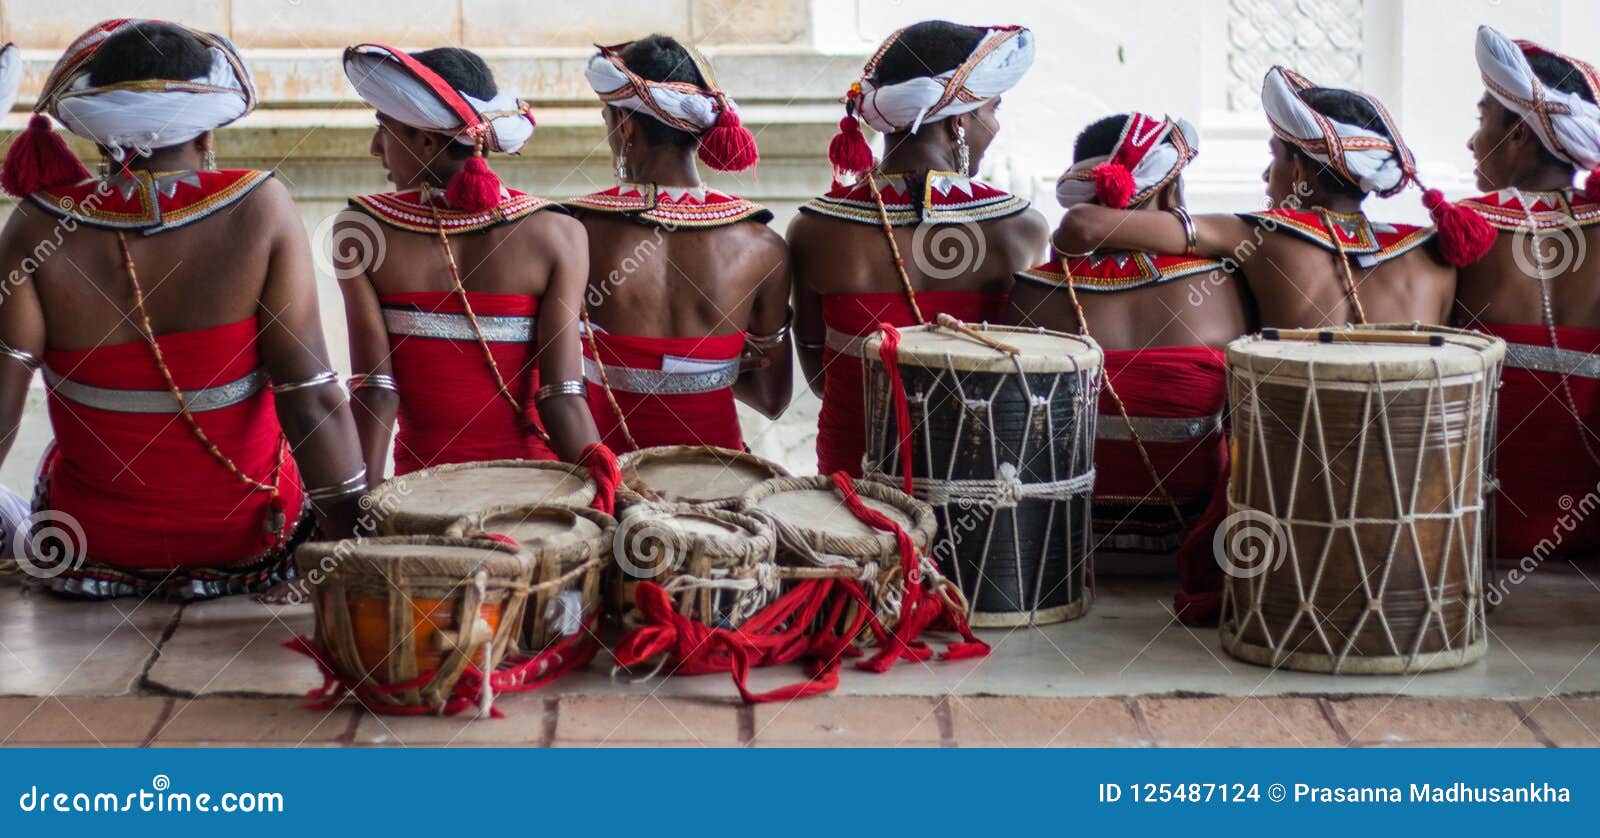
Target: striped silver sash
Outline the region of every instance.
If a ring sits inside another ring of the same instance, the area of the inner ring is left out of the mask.
[[[711,392],[731,387],[739,376],[739,360],[732,359],[715,368],[692,372],[681,372],[624,367],[615,365],[605,365],[605,380],[613,390],[646,395],[684,395]],[[584,357],[584,377],[591,383],[602,384],[601,371],[592,358]]]
[[[1506,365],[1510,367],[1583,378],[1600,379],[1600,356],[1583,351],[1517,343],[1507,343]]]
[[[388,334],[452,340],[477,340],[466,314],[431,312],[385,308],[383,314]],[[476,318],[485,340],[489,342],[530,342],[535,334],[536,318],[529,316],[478,315]]]
[[[864,357],[864,345],[877,331],[863,336],[846,334],[829,327],[825,331],[825,345],[830,349],[838,353],[855,357]]]
[[[1219,412],[1208,416],[1194,417],[1129,417],[1133,430],[1143,441],[1158,442],[1182,442],[1200,439],[1221,431],[1223,415]],[[1098,439],[1131,441],[1132,435],[1128,422],[1124,422],[1120,414],[1103,414],[1098,418],[1096,435]]]
[[[86,407],[115,412],[146,414],[176,414],[180,412],[178,402],[168,390],[142,390],[98,387],[71,380],[46,367],[43,371],[45,382],[53,394]],[[257,394],[269,382],[266,370],[258,369],[234,381],[210,387],[182,391],[191,412],[201,412],[225,408],[244,402]]]

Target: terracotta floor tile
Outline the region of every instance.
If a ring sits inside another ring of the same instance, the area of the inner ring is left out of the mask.
[[[145,741],[167,704],[168,699],[151,697],[95,698],[49,698],[16,697],[0,699],[0,744],[76,744],[93,746],[97,744],[138,745]]]
[[[653,696],[575,696],[561,698],[555,741],[679,742],[710,745],[739,745],[738,708],[734,702],[710,699],[657,698]]]
[[[1201,697],[1197,698],[1140,698],[1138,704],[1158,745],[1172,747],[1329,747],[1342,745],[1316,699],[1279,698]]]
[[[802,699],[786,703],[756,705],[754,731],[756,744],[794,743],[810,746],[838,743],[875,747],[906,745],[911,743],[938,744],[942,739],[933,698],[840,696]]]
[[[1600,699],[1578,699],[1554,697],[1541,701],[1522,701],[1519,705],[1529,712],[1532,719],[1554,744],[1564,747],[1600,747]]]
[[[156,743],[174,743],[212,741],[294,744],[311,744],[338,739],[347,732],[354,708],[347,706],[328,711],[317,711],[306,708],[300,699],[203,698],[194,700],[176,699],[170,715],[157,732]]]
[[[1136,720],[1121,699],[982,697],[950,696],[948,702],[953,719],[954,739],[962,747],[1004,747],[1137,746],[1143,744]]]
[[[264,605],[248,597],[233,597],[187,606],[176,630],[166,643],[149,676],[153,683],[184,694],[245,693],[298,698],[321,685],[322,680],[312,660],[283,647],[283,643],[311,630],[312,608],[308,605],[284,607]]]
[[[178,606],[158,601],[119,600],[110,602],[72,602],[38,591],[25,592],[10,584],[0,582],[0,695],[108,696],[125,694],[132,690]]]
[[[1540,744],[1507,702],[1483,699],[1429,699],[1393,700],[1387,697],[1374,697],[1331,702],[1335,715],[1356,744],[1453,744],[1472,743],[1485,747],[1508,746],[1536,746]]]
[[[356,744],[398,746],[433,746],[448,745],[477,747],[494,746],[533,747],[543,743],[546,720],[544,697],[535,694],[505,696],[496,700],[496,708],[506,715],[504,719],[476,719],[470,711],[451,717],[378,715],[362,711],[354,740]]]

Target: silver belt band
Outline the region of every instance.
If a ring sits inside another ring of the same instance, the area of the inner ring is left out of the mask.
[[[1507,367],[1538,371],[1585,378],[1600,379],[1600,356],[1582,351],[1508,342],[1506,360]]]
[[[402,309],[384,309],[383,314],[387,330],[390,334],[452,340],[477,340],[471,323],[465,314],[414,311]],[[536,318],[529,316],[510,316],[478,315],[476,319],[484,339],[490,342],[528,342],[534,338]]]
[[[53,394],[86,407],[115,412],[146,414],[176,414],[180,412],[178,402],[168,390],[143,390],[107,388],[84,384],[63,377],[46,367],[44,373],[45,382]],[[268,381],[266,370],[259,369],[235,381],[211,387],[182,391],[191,412],[202,412],[229,407],[246,401],[261,391]]]
[[[837,353],[858,357],[864,357],[864,348],[866,341],[872,337],[875,333],[864,336],[850,335],[828,327],[825,332],[825,345]]]
[[[1129,417],[1133,429],[1143,441],[1162,442],[1184,442],[1202,438],[1221,432],[1223,415],[1219,412],[1208,416],[1196,417]],[[1098,439],[1127,441],[1132,439],[1129,424],[1118,414],[1103,414],[1098,418],[1096,435]]]
[[[598,384],[607,383],[612,390],[647,395],[683,395],[713,392],[731,387],[737,380],[739,373],[738,360],[731,360],[718,369],[692,373],[682,373],[607,365],[603,383],[598,365],[590,358],[584,357],[584,375],[589,382]]]

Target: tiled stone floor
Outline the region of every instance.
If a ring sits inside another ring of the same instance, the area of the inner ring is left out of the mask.
[[[304,709],[298,697],[320,682],[311,664],[280,645],[309,629],[309,607],[276,608],[238,599],[179,607],[162,603],[69,604],[0,584],[0,744],[372,746],[459,745],[568,746],[1247,746],[1382,746],[1387,745],[1600,746],[1600,591],[1583,572],[1551,567],[1515,590],[1490,617],[1491,649],[1485,660],[1460,670],[1411,676],[1328,676],[1276,671],[1233,660],[1219,650],[1215,630],[1190,630],[1170,620],[1165,581],[1105,579],[1088,618],[1043,629],[983,632],[996,651],[985,661],[900,665],[884,676],[846,669],[838,695],[778,705],[740,707],[725,676],[639,680],[611,674],[607,658],[539,693],[506,697],[498,704],[508,718],[494,722],[372,716],[345,706],[326,713]],[[758,672],[753,687],[765,689],[800,676],[794,669]]]

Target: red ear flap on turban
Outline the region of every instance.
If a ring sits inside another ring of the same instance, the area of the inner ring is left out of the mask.
[[[839,123],[839,131],[830,142],[828,156],[830,162],[837,173],[858,176],[871,170],[875,163],[871,147],[862,133],[859,121],[854,114],[856,100],[862,95],[860,83],[854,83],[846,97],[846,115]]]
[[[1096,165],[1092,170],[1094,179],[1096,200],[1104,206],[1119,209],[1126,209],[1137,192],[1137,184],[1133,173],[1123,164],[1113,161]]]
[[[1438,233],[1439,253],[1451,264],[1458,267],[1469,265],[1481,259],[1493,246],[1497,233],[1484,218],[1472,209],[1448,202],[1438,189],[1424,189],[1423,202],[1435,223]]]
[[[89,179],[90,173],[55,130],[49,117],[42,113],[35,113],[24,131],[15,138],[0,170],[0,186],[8,193],[19,198],[43,189],[59,187]]]
[[[698,152],[698,157],[710,167],[718,171],[729,172],[744,171],[756,165],[760,158],[754,136],[744,127],[738,115],[728,103],[725,97],[718,97],[718,115],[715,125],[701,137]]]

